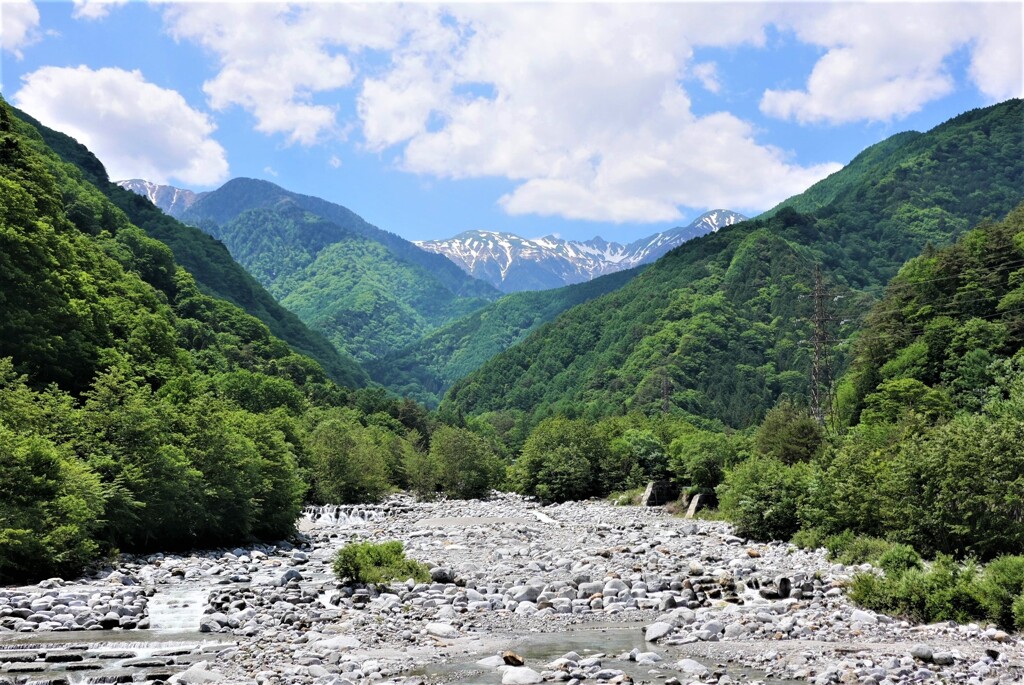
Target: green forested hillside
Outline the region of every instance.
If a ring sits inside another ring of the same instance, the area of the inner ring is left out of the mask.
[[[445,392],[453,383],[474,371],[495,355],[521,341],[533,330],[574,306],[618,289],[635,277],[644,267],[599,277],[588,282],[555,289],[521,292],[505,296],[493,303],[435,331],[405,348],[368,364],[369,369],[374,378],[396,392],[435,407]]]
[[[397,236],[375,228],[344,207],[284,190],[270,183],[248,179],[235,179],[197,201],[184,216],[224,243],[235,258],[289,309],[314,329],[326,336],[335,346],[367,364],[415,342],[433,330],[486,305],[499,294],[488,285],[469,276],[444,257],[424,251]]]
[[[319,198],[291,192],[271,183],[254,179],[241,178],[230,181],[213,193],[205,195],[189,208],[183,216],[184,220],[200,224],[211,223],[223,226],[248,209],[276,209],[289,203],[351,234],[359,235],[385,246],[395,257],[428,270],[446,289],[459,296],[494,299],[499,293],[487,284],[469,276],[448,259],[436,254],[427,252],[401,237],[372,225],[347,208]]]
[[[365,364],[412,343],[436,328],[487,304],[487,298],[458,296],[425,267],[395,255],[387,246],[301,208],[290,197],[283,197],[274,208],[249,208],[222,224],[204,223],[204,228],[227,246],[237,260],[251,272],[282,304],[337,346]],[[239,189],[251,182],[238,179],[201,200],[202,209],[216,207],[219,194],[226,189],[231,209]]]
[[[847,322],[830,333],[841,337],[852,331],[871,294],[856,292],[884,284],[904,262],[929,244],[944,244],[984,218],[1001,217],[1024,197],[1024,108],[1020,99],[968,112],[922,135],[899,135],[823,182],[812,200],[787,203],[817,209],[804,215],[787,206],[762,219],[744,222],[680,246],[620,290],[570,310],[452,387],[441,407],[458,415],[512,410],[523,412],[531,425],[552,414],[593,418],[631,411],[676,413],[709,421],[709,425],[744,427],[758,422],[781,394],[805,395],[807,389],[810,298],[814,267],[820,264],[831,290],[846,297],[838,302],[835,315]]]
[[[281,305],[243,268],[233,259],[224,246],[208,235],[165,214],[147,200],[110,182],[102,164],[87,148],[65,134],[50,129],[23,112],[12,108],[18,117],[34,126],[48,146],[64,160],[78,167],[84,179],[96,187],[137,226],[153,237],[171,248],[175,261],[186,268],[195,278],[200,289],[206,293],[234,303],[266,324],[274,335],[289,343],[293,348],[316,359],[336,382],[349,387],[362,387],[370,381],[365,372],[352,357],[334,348],[324,336],[311,330],[294,314]]]
[[[984,222],[944,250],[929,248],[900,271],[868,314],[864,328],[853,337],[853,360],[839,383],[827,441],[819,434],[817,448],[785,456],[786,449],[759,449],[763,456],[740,463],[727,473],[718,491],[725,509],[745,534],[763,538],[785,538],[802,529],[801,537],[812,544],[832,537],[832,547],[850,547],[854,535],[874,538],[860,545],[883,550],[894,542],[906,544],[927,555],[946,554],[983,559],[1024,552],[1024,524],[1020,515],[1024,492],[1024,207],[1022,203],[1001,222]],[[888,611],[915,589],[913,584],[883,590],[864,580],[859,589],[860,597]],[[758,432],[764,445],[783,447],[796,444],[785,422],[767,420]],[[953,607],[940,601],[921,611],[920,620],[937,620],[940,610],[977,617],[985,611],[969,604],[977,597],[964,597],[965,604]],[[1006,617],[990,617],[1006,625]]]
[[[865,328],[855,337],[852,367],[839,384],[837,407],[842,424],[853,426],[823,478],[834,485],[837,496],[819,523],[837,532],[846,529],[869,535],[885,535],[925,551],[986,557],[1024,551],[1024,527],[1019,516],[1024,496],[1024,203],[998,223],[986,222],[945,250],[928,250],[903,268],[868,317]],[[870,513],[854,503],[854,491],[879,493]]]
[[[404,463],[430,435],[426,413],[413,403],[387,400],[379,390],[348,391],[332,382],[318,364],[273,336],[265,324],[228,302],[203,294],[191,274],[175,262],[171,249],[141,231],[88,180],[81,169],[60,160],[34,128],[20,120],[0,100],[0,583],[72,573],[109,548],[144,549],[235,543],[257,536],[283,536],[290,532],[304,497],[334,501],[369,500],[406,481]]]

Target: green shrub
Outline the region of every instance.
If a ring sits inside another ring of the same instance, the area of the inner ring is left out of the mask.
[[[1024,592],[1015,598],[1012,604],[1013,626],[1018,632],[1024,631]]]
[[[611,493],[606,497],[607,501],[616,506],[635,506],[639,505],[645,489],[641,487]]]
[[[922,569],[922,561],[920,556],[911,546],[903,544],[891,544],[889,548],[878,557],[877,563],[885,572],[887,576],[898,576],[912,569]]]
[[[851,565],[870,563],[877,565],[880,558],[894,546],[891,542],[878,538],[856,535],[850,531],[845,531],[837,535],[830,536],[824,541],[829,553],[829,558],[842,564]]]
[[[975,565],[970,562],[962,566],[948,556],[940,555],[928,569],[910,569],[899,575],[882,577],[868,573],[855,575],[848,593],[851,600],[869,609],[908,618],[914,621],[928,623],[946,620],[965,622],[985,617],[987,613]]]
[[[811,488],[815,471],[811,465],[803,464],[787,466],[776,459],[767,457],[752,457],[726,473],[724,482],[716,489],[722,513],[734,523],[738,535],[761,540],[788,540],[800,529],[800,509]]]
[[[805,528],[798,531],[793,536],[790,542],[799,548],[807,550],[814,550],[825,546],[826,537],[824,533],[820,528]]]
[[[411,578],[424,583],[430,579],[429,570],[425,565],[407,558],[404,553],[403,544],[399,541],[389,541],[382,543],[373,543],[369,542],[351,543],[338,550],[333,561],[333,571],[340,581],[364,584],[376,584]]]
[[[988,618],[1004,628],[1009,628],[1015,624],[1014,601],[1024,590],[1024,556],[1001,556],[986,565],[978,582],[981,596]]]

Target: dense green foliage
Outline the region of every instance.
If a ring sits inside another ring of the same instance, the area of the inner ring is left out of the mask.
[[[236,260],[252,273],[280,302],[312,328],[327,337],[335,347],[364,363],[374,361],[416,342],[431,331],[479,309],[500,295],[494,288],[467,275],[446,258],[426,252],[399,237],[373,227],[347,209],[319,199],[292,193],[267,182],[236,178],[215,191],[202,196],[182,216],[222,242]]]
[[[927,567],[911,563],[900,565],[889,563],[884,576],[863,572],[854,577],[849,593],[851,599],[869,608],[925,623],[952,620],[965,623],[971,621],[990,621],[1007,630],[1024,628],[1024,556],[1000,556],[980,570],[974,563],[960,564],[947,555],[941,555]]]
[[[327,339],[311,330],[294,314],[278,303],[271,294],[234,260],[222,244],[205,233],[167,216],[146,199],[111,183],[102,164],[89,150],[69,136],[48,128],[23,112],[13,110],[18,117],[34,126],[48,146],[63,159],[79,168],[82,179],[94,186],[135,225],[170,248],[174,261],[190,272],[202,292],[235,304],[267,325],[272,334],[288,343],[292,348],[315,359],[333,380],[347,387],[359,387],[368,384],[368,376],[352,357],[335,349]],[[116,220],[111,206],[94,203],[89,211],[85,211],[85,206],[80,199],[79,204],[68,206],[69,217],[83,230],[92,234]]]
[[[987,559],[1024,550],[1024,311],[1024,212],[1023,204],[998,223],[988,222],[962,236],[956,244],[941,250],[930,249],[902,269],[867,318],[867,326],[855,340],[852,367],[839,383],[835,414],[840,418],[830,443],[791,468],[782,463],[751,460],[732,470],[719,490],[724,508],[746,534],[761,537],[787,537],[802,527],[815,529],[819,535],[869,536],[909,545],[927,555],[941,554]],[[762,452],[805,451],[800,434],[785,428],[801,425],[800,417],[787,419],[773,410],[763,423],[756,443]],[[796,485],[785,499],[755,501],[758,488],[770,483]],[[776,515],[784,502],[788,513],[774,526],[761,525],[760,520]]]
[[[683,244],[619,290],[569,310],[452,387],[441,410],[465,415],[513,409],[522,411],[530,427],[552,415],[592,419],[637,410],[713,420],[738,429],[758,423],[781,395],[806,395],[810,351],[800,342],[808,338],[814,266],[820,262],[830,289],[846,296],[835,305],[832,315],[850,321],[830,334],[843,338],[853,332],[857,318],[878,288],[907,260],[928,245],[945,243],[986,217],[1001,217],[1024,197],[1024,141],[1020,124],[1024,107],[1018,99],[988,108],[966,113],[922,135],[903,135],[866,154],[862,162],[827,179],[830,189],[806,207],[815,213],[801,214],[787,206],[765,218],[744,222]]]
[[[333,570],[339,581],[363,584],[381,584],[396,580],[412,579],[419,582],[430,581],[429,569],[423,564],[405,557],[402,541],[390,541],[382,543],[360,542],[349,543],[337,551],[333,561]]]
[[[254,537],[280,537],[290,533],[308,487],[313,500],[332,501],[366,497],[403,484],[401,462],[429,436],[431,425],[423,407],[387,398],[383,390],[350,391],[335,384],[318,364],[273,336],[265,324],[232,304],[203,293],[190,273],[176,263],[170,248],[143,233],[75,167],[58,159],[37,133],[0,102],[0,581],[70,574],[110,548],[146,549],[232,543]],[[384,456],[384,485],[374,492],[349,488],[325,473],[324,463],[337,470],[362,468],[363,445]],[[346,420],[358,449],[323,455],[322,443],[330,439],[331,420]]]
[[[394,391],[434,407],[452,384],[476,370],[494,356],[524,339],[532,331],[572,307],[618,289],[642,271],[641,267],[601,277],[588,282],[555,289],[510,294],[454,322],[440,328],[402,349],[366,364],[373,378]]]

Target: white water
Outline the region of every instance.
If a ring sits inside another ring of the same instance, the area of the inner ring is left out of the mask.
[[[199,632],[199,622],[204,612],[207,591],[198,589],[160,588],[149,600],[148,606],[151,631],[179,632]]]
[[[359,526],[374,521],[382,520],[385,516],[384,512],[378,509],[356,506],[328,505],[326,506],[309,506],[303,511],[302,519],[307,525],[318,526],[339,526],[352,525]]]

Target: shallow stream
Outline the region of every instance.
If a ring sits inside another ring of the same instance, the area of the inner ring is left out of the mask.
[[[763,672],[749,668],[714,662],[688,654],[685,646],[661,647],[645,641],[643,626],[638,624],[631,627],[616,624],[608,627],[582,627],[556,633],[533,633],[521,636],[509,636],[507,648],[524,658],[525,665],[539,672],[545,671],[546,664],[570,652],[575,652],[584,658],[602,655],[602,668],[621,670],[636,682],[661,683],[668,678],[677,677],[684,683],[693,680],[671,667],[682,658],[691,658],[703,664],[713,673],[725,673],[735,682],[780,685],[794,681],[766,678]],[[417,670],[412,674],[424,676],[429,683],[448,683],[460,685],[501,685],[502,674],[499,670],[480,666],[477,661],[494,653],[480,653],[454,659],[444,663],[431,664]],[[618,657],[629,652],[635,648],[642,652],[653,651],[661,655],[665,661],[655,665],[642,665]]]

